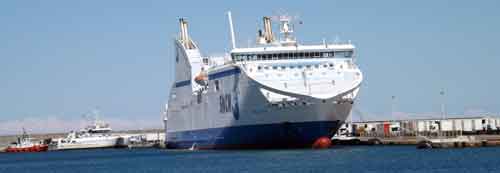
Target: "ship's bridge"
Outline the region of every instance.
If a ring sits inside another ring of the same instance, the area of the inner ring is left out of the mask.
[[[250,78],[266,87],[261,89],[262,94],[272,103],[295,100],[295,98],[276,93],[268,89],[283,91],[283,92],[310,96],[323,99],[331,98],[341,93],[343,93],[359,85],[362,79],[361,73],[358,68],[353,59],[355,56],[355,47],[351,44],[338,44],[302,46],[286,46],[266,47],[244,48],[238,48],[231,51],[232,62],[241,67]]]
[[[270,60],[302,59],[313,58],[352,58],[354,55],[354,51],[355,47],[351,44],[347,44],[312,45],[304,46],[306,45],[288,46],[259,47],[247,48],[236,48],[231,51],[231,55],[233,62],[251,61]]]

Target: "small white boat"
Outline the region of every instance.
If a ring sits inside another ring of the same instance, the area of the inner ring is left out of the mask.
[[[93,125],[88,126],[78,132],[71,131],[68,135],[64,138],[53,139],[49,145],[49,150],[57,150],[80,149],[103,148],[110,148],[120,146],[119,142],[121,137],[121,136],[111,133],[112,130],[109,125],[101,121],[97,121],[97,117]]]

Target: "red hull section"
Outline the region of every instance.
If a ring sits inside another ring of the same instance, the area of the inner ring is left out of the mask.
[[[43,152],[48,150],[48,145],[33,145],[35,146],[27,147],[8,147],[6,150],[5,148],[5,152]]]

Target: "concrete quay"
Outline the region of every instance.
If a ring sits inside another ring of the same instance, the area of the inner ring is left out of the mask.
[[[340,141],[336,140],[333,140],[334,145],[413,145],[417,146],[417,144],[425,139],[430,142],[431,148],[453,148],[476,147],[487,147],[500,146],[500,135],[468,135],[470,136],[454,137],[436,138],[419,137],[411,136],[392,136],[370,137],[365,136],[363,137],[353,137],[349,140]]]

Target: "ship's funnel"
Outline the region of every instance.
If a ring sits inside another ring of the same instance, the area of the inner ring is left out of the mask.
[[[188,32],[188,23],[184,18],[180,18],[179,20],[180,24],[180,40],[182,43],[186,48],[187,49],[193,49],[194,47],[192,42],[189,37]]]
[[[273,32],[272,34],[271,18],[269,17],[263,17],[264,27],[264,38],[266,42],[266,43],[270,43],[274,41]]]

